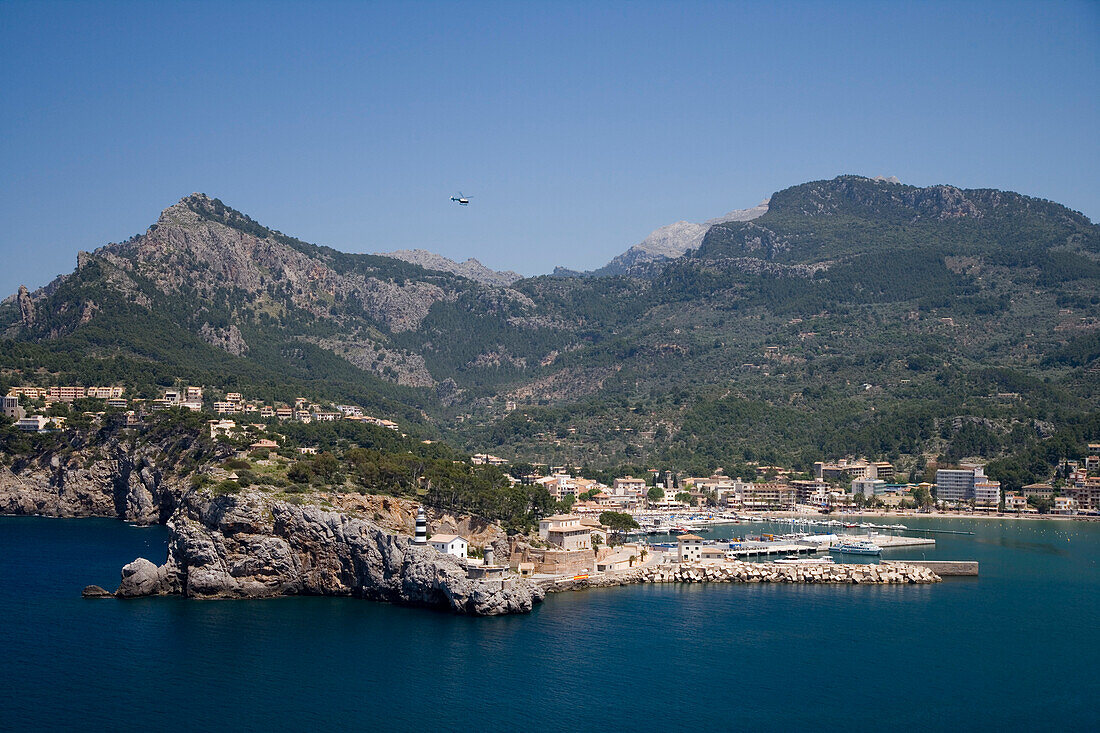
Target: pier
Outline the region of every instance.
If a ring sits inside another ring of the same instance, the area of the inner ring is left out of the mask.
[[[974,535],[974,531],[966,531],[942,529],[914,528],[910,528],[905,531],[946,534],[965,535]]]
[[[888,549],[901,547],[932,546],[936,544],[935,539],[922,537],[911,537],[892,535],[879,535],[842,535],[838,537],[842,541],[869,541],[883,549]]]

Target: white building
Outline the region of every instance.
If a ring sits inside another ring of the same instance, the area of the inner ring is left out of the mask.
[[[678,536],[678,562],[697,562],[701,561],[702,555],[702,548],[703,538],[699,536],[691,534],[686,534]]]
[[[857,478],[852,481],[851,486],[852,493],[855,495],[862,495],[865,497],[870,498],[880,493],[884,493],[886,483],[884,480],[875,478]]]
[[[458,535],[448,534],[438,534],[430,537],[429,544],[442,553],[454,556],[464,560],[468,557],[468,541],[464,538]]]
[[[1001,486],[1000,482],[987,479],[976,481],[974,485],[974,499],[977,504],[988,505],[994,506],[999,505],[1001,498]]]
[[[1073,497],[1067,496],[1055,496],[1051,514],[1069,515],[1073,515],[1077,513],[1079,509],[1078,502]]]
[[[228,437],[237,427],[234,420],[212,420],[208,421],[210,437],[214,438],[220,435],[224,435]]]
[[[591,529],[581,524],[581,517],[574,515],[554,515],[540,519],[539,526],[539,533],[541,538],[566,550],[591,549]]]
[[[40,432],[45,430],[46,426],[49,422],[49,418],[42,415],[24,416],[16,422],[16,427],[20,430],[28,432]]]
[[[975,484],[988,481],[981,466],[964,466],[958,469],[938,469],[936,477],[936,499],[947,501],[967,501],[975,498]]]

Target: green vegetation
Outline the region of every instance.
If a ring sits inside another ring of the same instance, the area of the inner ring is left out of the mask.
[[[599,519],[600,523],[608,527],[613,531],[618,532],[627,532],[634,529],[638,529],[640,526],[629,513],[610,511],[605,511],[600,514]]]
[[[541,464],[583,467],[586,475],[608,482],[614,475],[646,476],[649,467],[702,476],[722,467],[729,476],[755,476],[754,464],[784,464],[804,472],[817,460],[852,454],[891,460],[904,471],[921,472],[928,461],[988,460],[990,473],[1010,488],[1048,477],[1055,462],[1096,438],[1100,407],[1100,227],[1058,204],[1000,191],[913,187],[845,176],[780,190],[759,220],[715,225],[694,254],[650,267],[635,277],[537,277],[503,291],[385,257],[348,254],[306,243],[267,228],[216,200],[189,198],[185,204],[212,226],[262,238],[289,263],[308,257],[311,267],[391,286],[421,285],[440,294],[426,302],[421,295],[353,297],[345,289],[278,278],[279,262],[266,263],[261,285],[246,290],[205,253],[182,251],[169,268],[138,256],[156,230],[84,259],[81,268],[38,297],[35,324],[23,328],[16,303],[0,305],[0,391],[14,384],[123,384],[131,397],[153,397],[179,381],[241,391],[251,398],[287,402],[299,395],[354,404],[399,423],[409,439],[388,430],[368,435],[349,422],[315,434],[308,426],[284,425],[285,449],[316,445],[323,455],[299,461],[279,477],[300,490],[323,485],[376,487],[523,523],[550,501],[529,488]],[[396,385],[397,373],[376,355],[361,369],[320,344],[359,339],[422,363],[433,384],[424,388]],[[447,463],[466,459],[439,440],[469,452],[490,452],[514,460],[521,487],[503,487],[498,471]],[[237,357],[209,343],[208,331],[237,328],[249,350]],[[0,441],[33,452],[57,438],[3,434]],[[84,414],[104,409],[89,402],[68,410],[75,426],[91,426]],[[381,307],[406,308],[418,317],[387,321]],[[119,267],[120,258],[143,266]]]

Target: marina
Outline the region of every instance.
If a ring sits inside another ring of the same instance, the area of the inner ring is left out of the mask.
[[[831,552],[842,554],[867,556],[872,563],[885,550],[919,547],[924,548],[935,548],[936,539],[925,537],[915,537],[871,531],[866,534],[802,533],[775,534],[763,533],[739,537],[705,539],[700,546],[722,552],[727,559],[763,559],[789,555],[793,556],[810,555]],[[647,545],[656,556],[675,554],[677,543],[673,542],[652,542]],[[661,534],[672,534],[672,527]],[[728,530],[733,528],[723,524],[722,529]],[[675,540],[677,535],[673,533],[671,538]]]

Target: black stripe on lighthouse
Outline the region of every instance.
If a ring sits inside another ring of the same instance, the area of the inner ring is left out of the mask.
[[[427,522],[425,513],[422,506],[420,506],[417,513],[414,543],[421,545],[427,545]]]

